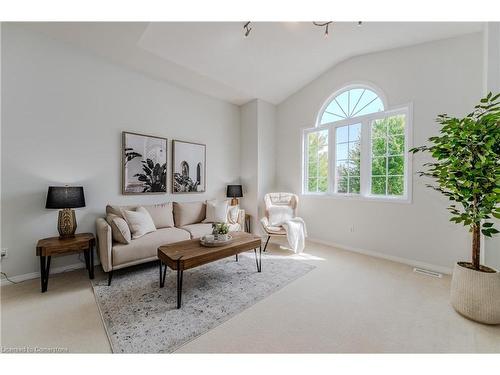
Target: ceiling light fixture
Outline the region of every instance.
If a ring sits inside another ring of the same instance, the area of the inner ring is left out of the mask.
[[[252,27],[250,27],[250,25],[251,21],[249,21],[245,23],[243,27],[244,31],[244,36],[246,39],[249,35],[252,29]]]
[[[325,27],[325,31],[324,36],[326,38],[328,38],[329,34],[329,25],[333,23],[333,21],[321,22],[314,22],[313,20],[313,24],[316,26],[321,27]]]

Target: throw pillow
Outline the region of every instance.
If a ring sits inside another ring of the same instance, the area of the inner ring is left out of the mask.
[[[274,205],[269,207],[268,211],[269,215],[269,226],[280,226],[284,224],[289,219],[293,218],[293,210],[290,206],[278,205]]]
[[[231,206],[229,207],[228,216],[228,220],[230,224],[234,224],[238,223],[238,219],[239,213],[240,210],[238,205],[234,205],[236,206]]]
[[[205,218],[206,210],[206,204],[203,202],[173,202],[174,220],[176,227],[182,227],[190,224],[199,223]]]
[[[106,220],[110,226],[112,230],[112,238],[117,242],[121,243],[126,244],[130,243],[131,239],[131,233],[128,225],[124,219],[114,214],[109,214],[106,216]]]
[[[136,239],[146,234],[157,230],[149,212],[143,207],[138,207],[136,211],[132,211],[124,210],[122,212],[125,219],[130,229],[133,239]]]
[[[163,228],[174,227],[173,208],[172,203],[168,201],[168,203],[145,206],[144,207],[150,214],[157,229]]]
[[[202,221],[205,223],[212,223],[214,222],[227,223],[228,217],[229,200],[220,201],[214,200],[210,200],[212,201],[207,201],[206,208],[206,218]]]

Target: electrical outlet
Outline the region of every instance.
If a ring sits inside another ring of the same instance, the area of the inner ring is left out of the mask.
[[[8,249],[6,248],[2,248],[0,252],[0,259],[2,260],[7,258],[8,254]]]

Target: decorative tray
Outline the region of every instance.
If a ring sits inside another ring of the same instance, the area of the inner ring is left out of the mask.
[[[233,239],[231,235],[228,235],[227,240],[219,240],[215,239],[207,242],[203,236],[200,240],[200,244],[203,246],[208,247],[212,247],[223,246],[228,244],[232,242]]]

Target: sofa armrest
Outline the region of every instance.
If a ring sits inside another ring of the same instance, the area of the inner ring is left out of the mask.
[[[104,218],[97,218],[96,223],[97,247],[98,254],[100,262],[105,272],[112,271],[112,232],[111,228]]]
[[[239,209],[237,222],[240,224],[240,231],[244,232],[246,228],[245,227],[245,210],[243,209]]]

